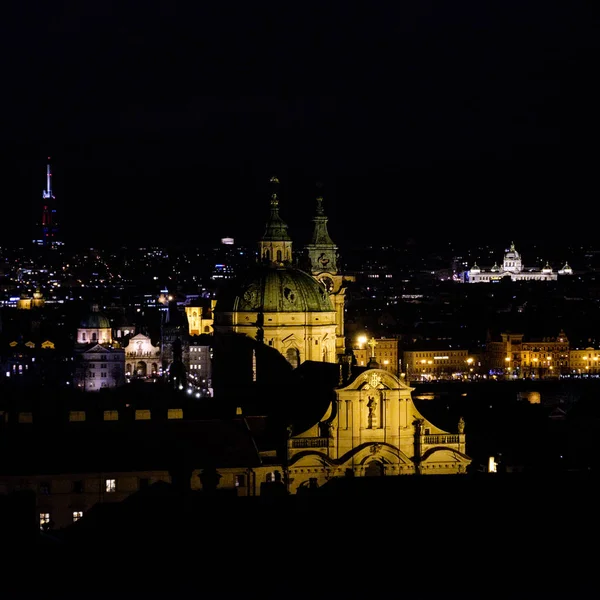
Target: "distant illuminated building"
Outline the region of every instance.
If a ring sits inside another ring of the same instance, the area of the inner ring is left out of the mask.
[[[55,248],[64,244],[59,238],[59,228],[56,205],[56,200],[52,188],[52,175],[51,166],[48,162],[47,166],[46,183],[46,189],[43,190],[43,199],[41,221],[39,224],[39,237],[33,240],[34,244],[49,248]],[[50,156],[47,160],[50,161]]]
[[[98,305],[92,305],[92,311],[81,320],[77,332],[77,342],[75,346],[75,367],[74,386],[83,391],[98,391],[103,388],[112,388],[122,386],[125,382],[125,353],[118,343],[113,341],[111,324],[107,317],[99,312]]]
[[[475,360],[466,349],[454,349],[446,347],[430,348],[421,347],[417,350],[403,350],[403,367],[407,381],[422,381],[463,379],[472,377]]]
[[[213,333],[213,322],[214,318],[213,313],[216,303],[216,299],[202,298],[196,298],[184,306],[188,322],[189,335],[194,336]]]
[[[372,338],[368,339],[367,336],[358,336],[353,345],[352,350],[358,366],[367,366],[371,357],[379,364],[381,369],[388,371],[397,376],[399,375],[399,342],[397,338]]]
[[[17,309],[24,310],[29,310],[39,308],[44,308],[45,300],[39,288],[38,287],[34,293],[33,292],[33,297],[29,297],[27,293],[25,292],[22,293],[20,298],[17,302]]]
[[[475,262],[472,268],[465,273],[464,281],[468,283],[482,283],[497,282],[509,277],[511,281],[556,281],[559,275],[572,275],[572,269],[567,263],[556,274],[548,263],[541,269],[525,268],[523,265],[521,256],[515,248],[514,243],[511,243],[510,248],[505,252],[502,267],[495,263],[491,268],[481,268]]]
[[[199,336],[193,336],[190,340],[189,351],[188,380],[194,383],[194,388],[207,392],[212,395],[210,391],[212,384],[212,336],[208,335],[201,335]]]
[[[154,346],[149,337],[143,334],[139,333],[130,338],[128,344],[124,347],[126,366],[126,376],[134,378],[145,378],[158,376],[160,369],[161,351],[159,346]]]

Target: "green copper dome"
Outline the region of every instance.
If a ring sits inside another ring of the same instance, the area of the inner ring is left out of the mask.
[[[111,329],[111,324],[108,318],[101,313],[92,311],[87,315],[81,319],[79,326],[80,329]]]
[[[334,308],[324,286],[309,274],[299,269],[291,267],[280,267],[264,266],[256,268],[217,294],[215,313],[236,312],[333,312]]]

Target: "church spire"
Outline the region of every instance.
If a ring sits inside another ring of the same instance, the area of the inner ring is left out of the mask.
[[[277,193],[279,182],[278,178],[274,176],[269,180],[272,188],[270,203],[270,214],[262,238],[259,242],[259,258],[260,262],[277,266],[281,266],[292,263],[292,241],[288,233],[287,225],[282,219],[279,214],[279,199]]]
[[[316,200],[316,210],[313,219],[314,225],[311,242],[305,246],[310,266],[310,270],[313,275],[317,275],[324,272],[334,274],[338,273],[338,267],[337,262],[338,258],[337,247],[332,240],[328,232],[327,225],[328,219],[323,208],[323,195],[320,193],[322,185],[317,183],[319,190]]]

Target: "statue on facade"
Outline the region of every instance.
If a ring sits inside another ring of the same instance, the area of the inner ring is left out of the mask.
[[[459,434],[463,434],[464,433],[465,423],[464,419],[462,416],[459,418],[458,425],[458,432]]]
[[[377,406],[377,403],[375,397],[369,396],[367,405],[368,411],[368,428],[372,428],[375,415],[375,411]]]

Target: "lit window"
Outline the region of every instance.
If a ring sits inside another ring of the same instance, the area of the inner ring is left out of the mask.
[[[43,513],[39,513],[39,517],[40,529],[44,530],[50,527],[50,513],[45,512]]]
[[[107,421],[118,420],[118,411],[114,410],[105,410],[104,413],[104,420]]]
[[[85,411],[70,411],[69,414],[69,421],[72,422],[81,421],[85,421]]]
[[[150,420],[151,418],[151,411],[149,410],[136,410],[135,413],[135,419],[138,420]]]
[[[83,512],[81,511],[73,511],[73,522],[75,522],[79,520],[83,515]]]
[[[105,490],[107,493],[111,493],[116,492],[116,480],[114,479],[106,479],[105,482]]]
[[[172,409],[168,409],[168,419],[182,419],[183,417],[183,410],[180,408],[170,408]]]

